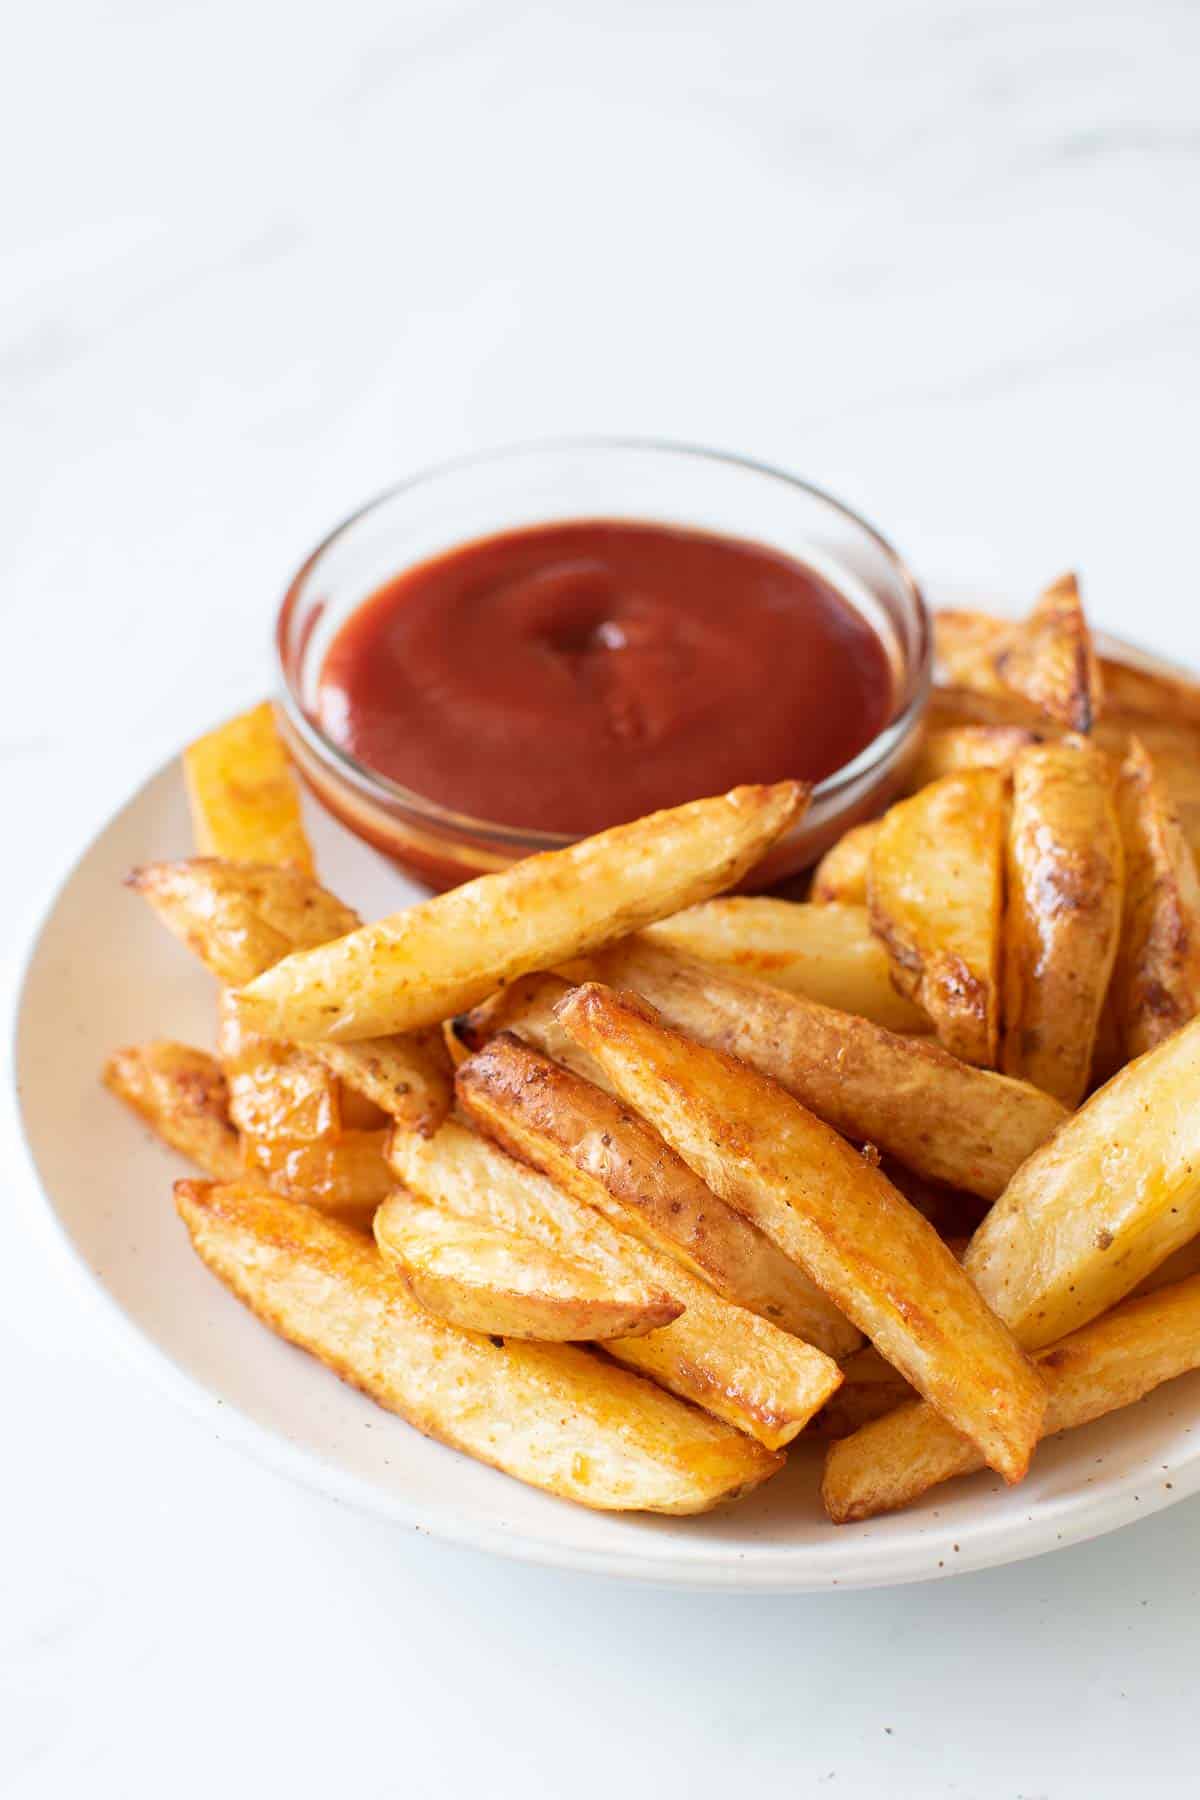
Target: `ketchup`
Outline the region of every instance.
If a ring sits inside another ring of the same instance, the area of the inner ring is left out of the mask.
[[[361,763],[449,809],[506,825],[581,835],[735,785],[794,777],[817,781],[852,759],[887,723],[892,695],[892,669],[879,635],[836,589],[803,563],[755,543],[664,525],[591,520],[516,529],[456,548],[395,576],[353,613],[333,639],[320,672],[317,713],[324,732]]]

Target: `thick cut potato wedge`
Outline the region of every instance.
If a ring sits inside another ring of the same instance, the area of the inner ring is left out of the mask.
[[[926,1179],[994,1200],[1026,1157],[1067,1117],[1060,1103],[1030,1085],[967,1066],[927,1040],[893,1034],[867,1020],[839,1012],[654,945],[637,936],[589,960],[600,981],[642,994],[679,1032],[738,1057],[778,1083],[838,1131],[861,1144],[871,1142]]]
[[[1200,879],[1192,852],[1151,759],[1140,740],[1133,739],[1121,768],[1117,792],[1126,871],[1125,904],[1113,984],[1114,1000],[1126,1057],[1136,1057],[1161,1042],[1200,1011]]]
[[[571,985],[556,974],[533,974],[511,983],[453,1023],[456,1039],[467,1052],[477,1051],[502,1032],[511,1033],[563,1067],[607,1091],[607,1083],[602,1071],[591,1061],[559,1023],[555,1009]]]
[[[865,907],[867,899],[867,880],[870,858],[879,830],[880,821],[873,820],[849,830],[822,858],[814,871],[810,893],[811,902],[819,905],[835,902]]]
[[[607,1094],[505,1033],[461,1066],[455,1081],[460,1102],[479,1127],[514,1155],[642,1241],[676,1259],[728,1299],[759,1314],[837,1358],[851,1353],[861,1340],[856,1328],[762,1232],[719,1199],[643,1120]]]
[[[400,1191],[376,1213],[375,1238],[384,1257],[422,1304],[440,1317],[467,1330],[542,1341],[582,1341],[641,1335],[670,1323],[684,1311],[681,1303],[632,1279],[621,1284],[602,1278],[582,1263],[545,1249],[534,1241],[497,1226],[459,1218]]]
[[[147,901],[162,921],[219,980],[238,986],[250,981],[299,947],[316,947],[355,929],[358,917],[303,870],[260,863],[235,863],[207,857],[142,866],[129,874],[126,884]]]
[[[368,1229],[375,1209],[395,1187],[386,1160],[388,1130],[342,1130],[338,1136],[305,1139],[270,1136],[242,1136],[242,1169],[260,1178],[279,1193],[309,1204],[322,1213]]]
[[[272,705],[266,701],[189,745],[183,758],[197,847],[203,855],[261,863],[288,864],[311,873],[312,855],[302,821],[298,786],[276,727]]]
[[[351,1040],[431,1025],[464,1010],[517,976],[556,965],[736,884],[801,813],[808,800],[805,786],[785,781],[770,787],[740,787],[723,796],[670,809],[477,879],[322,948],[287,958],[245,989],[240,1001],[246,1024],[282,1038]]]
[[[1038,1368],[1049,1394],[1042,1436],[1082,1426],[1112,1411],[1132,1404],[1163,1383],[1200,1366],[1200,1276],[1131,1300],[1039,1354]],[[985,1465],[974,1446],[928,1406],[914,1401],[872,1422],[830,1448],[824,1475],[823,1498],[830,1517],[838,1524],[860,1520],[906,1505],[940,1482],[979,1470]]]
[[[1004,943],[1005,1027],[1002,1065],[1008,1074],[1027,1079],[1074,1108],[1085,1093],[1101,1015],[1119,940],[1124,881],[1122,844],[1108,759],[1082,739],[1030,747],[1020,752],[1013,765],[1013,800],[1007,851],[1007,902]]]
[[[973,1238],[963,1263],[979,1290],[1027,1348],[1039,1348],[1066,1335],[1118,1302],[1174,1251],[1200,1231],[1200,1020],[1195,1021],[1125,1068],[1095,1094],[1020,1169]]]
[[[196,858],[182,863],[148,865],[128,879],[172,930],[220,980],[243,983],[266,971],[292,950],[316,946],[356,928],[358,916],[301,871]],[[336,1095],[338,1077],[344,1088],[339,1103],[344,1126],[361,1129],[377,1127],[383,1113],[405,1128],[433,1132],[449,1111],[452,1082],[451,1060],[439,1033],[433,1031],[365,1040],[352,1046],[320,1045],[278,1051],[296,1066],[308,1063],[310,1086],[318,1085],[317,1064],[324,1064],[328,1094]],[[259,1034],[242,1031],[243,1042],[272,1043]],[[230,1007],[225,1004],[223,1032],[235,1025]]]
[[[408,1192],[462,1218],[503,1228],[589,1267],[616,1286],[636,1279],[681,1301],[686,1310],[674,1323],[644,1336],[606,1340],[605,1352],[777,1450],[792,1440],[841,1382],[838,1366],[824,1354],[754,1314],[729,1303],[677,1263],[612,1225],[606,1218],[453,1119],[432,1139],[396,1133],[389,1153],[393,1171]],[[386,1232],[386,1204],[380,1230]]]
[[[949,610],[935,615],[935,658],[939,682],[985,696],[1014,695],[1044,717],[1069,730],[1088,733],[1099,716],[1103,691],[1102,677],[1074,575],[1068,573],[1047,588],[1026,620],[1014,623],[977,613]]]
[[[238,1137],[229,1117],[229,1095],[225,1076],[217,1060],[203,1051],[170,1041],[156,1041],[116,1051],[106,1062],[102,1077],[109,1090],[128,1104],[162,1140],[216,1180],[235,1180],[241,1165]]]
[[[528,1483],[595,1509],[701,1513],[758,1485],[781,1466],[783,1458],[590,1351],[560,1344],[505,1343],[443,1323],[413,1299],[370,1240],[249,1183],[223,1187],[183,1181],[176,1185],[177,1205],[202,1261],[265,1323],[422,1432]]]
[[[929,1018],[893,986],[886,951],[871,930],[865,907],[835,901],[816,905],[763,897],[716,899],[646,929],[647,939],[747,974],[830,1007],[861,1015],[895,1031],[928,1031]]]
[[[1003,684],[1070,731],[1089,732],[1100,712],[1102,696],[1101,675],[1074,574],[1066,574],[1045,590],[1028,618],[998,652],[997,667]]]
[[[868,903],[872,927],[887,947],[896,984],[928,1014],[944,1047],[965,1062],[994,1068],[998,1057],[1000,1017],[1000,965],[1005,841],[1008,809],[1006,776],[996,769],[973,769],[949,775],[892,808],[884,818],[870,857]]]
[[[984,768],[1008,768],[1019,751],[1039,741],[1036,733],[1022,726],[950,725],[927,732],[911,769],[906,785],[908,792],[915,792],[935,781],[963,769]]]
[[[974,1442],[990,1465],[1012,1482],[1023,1476],[1041,1423],[1046,1396],[1035,1371],[932,1228],[870,1163],[783,1090],[733,1058],[703,1047],[662,1025],[643,1003],[594,983],[573,990],[559,1006],[562,1022],[604,1068],[623,1099],[640,1111],[715,1192],[750,1218],[805,1270],[931,1404]]]

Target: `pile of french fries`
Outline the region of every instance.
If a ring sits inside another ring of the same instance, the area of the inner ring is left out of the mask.
[[[267,1324],[420,1430],[549,1492],[598,1508],[698,1514],[760,1485],[802,1435],[826,1450],[823,1496],[831,1520],[854,1521],[913,1501],[937,1483],[985,1466],[1020,1481],[1040,1439],[1129,1404],[1200,1361],[1200,688],[1097,657],[1074,580],[1065,578],[1018,624],[960,611],[937,618],[938,681],[908,791],[883,817],[849,831],[815,870],[808,901],[729,896],[808,804],[801,783],[742,788],[651,816],[478,880],[368,926],[316,880],[295,784],[267,705],[229,723],[185,753],[198,856],[136,870],[129,883],[217,980],[216,1053],[160,1041],[116,1052],[106,1083],[207,1178],[176,1182],[176,1203],[198,1255]]]

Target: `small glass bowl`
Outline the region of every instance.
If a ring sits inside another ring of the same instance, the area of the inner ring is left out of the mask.
[[[461,544],[521,526],[582,519],[619,519],[687,527],[758,542],[807,564],[833,584],[873,624],[893,669],[893,702],[886,726],[853,760],[816,785],[807,814],[754,872],[753,887],[771,886],[811,865],[848,827],[882,810],[901,785],[918,740],[931,677],[932,635],[926,606],[912,575],[886,540],[852,511],[810,485],[763,464],[698,448],[656,442],[595,439],[518,446],[458,460],[423,473],[380,496],[331,533],[304,562],[287,591],[277,622],[281,723],[296,763],[315,793],[349,828],[431,886],[440,889],[572,841],[568,836],[458,814],[373,771],[342,750],[317,723],[317,690],[328,645],[350,615],[396,573]]]

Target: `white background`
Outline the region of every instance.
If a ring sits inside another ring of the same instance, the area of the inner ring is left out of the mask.
[[[8,983],[52,883],[105,812],[182,740],[266,687],[268,622],[288,572],[327,526],[399,474],[468,447],[562,430],[678,435],[780,461],[865,509],[924,573],[1018,600],[1075,563],[1098,621],[1200,664],[1195,531],[1200,363],[1200,12],[1185,3],[889,4],[682,0],[352,4],[43,0],[9,18],[0,70],[0,456],[3,460],[0,953]],[[668,1594],[492,1562],[348,1513],[240,1460],[124,1372],[7,1204],[0,1222],[0,1791],[16,1800],[160,1794],[606,1796],[678,1791],[1060,1799],[1182,1787],[1194,1742],[1200,1503],[1050,1559],[923,1588],[770,1601]]]

